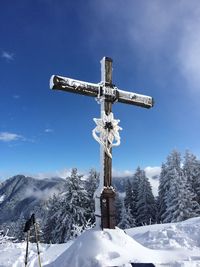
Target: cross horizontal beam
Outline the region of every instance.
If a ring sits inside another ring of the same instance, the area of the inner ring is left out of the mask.
[[[134,92],[125,91],[117,88],[116,86],[112,85],[108,85],[101,82],[102,83],[90,83],[69,78],[55,75],[53,75],[50,80],[50,88],[54,90],[59,90],[88,96],[100,98],[100,97],[105,96],[105,100],[113,103],[117,102],[139,106],[146,108],[150,108],[153,107],[154,103],[153,98],[149,96],[134,93]]]

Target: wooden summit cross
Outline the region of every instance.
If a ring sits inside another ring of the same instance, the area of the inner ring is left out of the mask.
[[[112,105],[117,102],[134,105],[146,108],[151,108],[153,105],[153,101],[152,97],[121,90],[116,87],[112,82],[112,58],[104,57],[101,61],[101,83],[90,83],[69,78],[55,75],[52,76],[50,82],[50,88],[53,89],[89,96],[96,97],[101,106],[101,119],[93,119],[97,125],[93,132],[93,138],[100,143],[101,151],[101,166],[100,183],[98,188],[95,193],[95,207],[96,225],[102,228],[106,228],[115,229],[115,210],[114,206],[115,192],[112,186],[112,147],[120,144],[119,130],[122,129],[118,126],[119,120],[115,120],[112,111]]]

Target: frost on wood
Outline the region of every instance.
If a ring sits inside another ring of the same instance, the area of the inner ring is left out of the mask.
[[[119,124],[120,120],[115,120],[114,117],[113,113],[111,113],[108,115],[103,111],[102,111],[100,119],[94,118],[94,120],[97,126],[95,128],[92,132],[94,138],[103,148],[106,154],[111,158],[112,158],[111,149],[114,146],[119,146],[120,144],[120,139],[119,130],[122,130],[122,128],[118,126],[118,122]]]
[[[78,80],[56,75],[52,75],[50,79],[50,89],[53,89],[55,85],[55,80],[59,80],[60,83],[62,83],[63,87],[67,86],[77,88],[86,88],[94,89],[94,93],[95,92],[99,90],[99,84],[91,83]]]

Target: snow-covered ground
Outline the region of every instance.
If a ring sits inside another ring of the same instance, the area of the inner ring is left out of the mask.
[[[95,267],[118,266],[129,267],[131,262],[141,262],[145,263],[150,262],[154,263],[156,267],[200,267],[200,217],[179,223],[155,225],[139,227],[127,230],[126,233],[120,229],[99,231],[95,229],[89,230],[84,233],[73,242],[69,242],[66,244],[50,245],[40,244],[41,252],[42,266],[49,267]],[[4,243],[0,245],[0,267],[20,267],[24,265],[24,260],[26,243],[21,243],[17,244],[11,243]],[[30,244],[29,267],[38,267],[36,244]]]

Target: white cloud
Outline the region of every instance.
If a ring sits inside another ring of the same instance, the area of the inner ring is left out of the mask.
[[[149,166],[148,166],[144,168],[145,173],[148,178],[153,178],[154,176],[158,176],[160,174],[161,170],[162,169],[158,166],[153,167]],[[135,170],[120,170],[112,169],[112,173],[113,177],[120,177],[118,178],[133,176],[135,172]]]
[[[146,174],[146,175],[149,179],[149,181],[152,187],[152,191],[155,197],[156,195],[157,197],[158,193],[159,179],[155,179],[154,177],[159,175],[161,171],[161,168],[158,166],[153,167],[149,166],[147,166],[144,170]],[[114,169],[113,168],[112,173],[113,177],[123,178],[124,177],[130,177],[134,175],[135,171],[127,170],[121,171]]]
[[[182,76],[184,80],[186,80],[188,84],[187,89],[192,92],[200,91],[200,62],[199,58],[200,50],[200,6],[198,0],[189,1],[185,0],[179,1],[170,1],[172,2],[155,0],[150,2],[144,1],[138,13],[131,21],[134,25],[134,27],[129,27],[129,37],[131,42],[138,43],[142,50],[144,57],[146,56],[145,51],[147,53],[151,52],[153,56],[160,60],[167,56],[170,64],[176,68]]]
[[[199,58],[200,52],[200,18],[193,17],[190,22],[186,25],[184,34],[182,37],[182,42],[181,42],[179,51],[178,55],[178,59],[181,73],[185,78],[188,83],[188,86],[192,92],[200,92],[200,62]],[[200,13],[199,11],[199,15],[200,17]]]
[[[33,143],[36,141],[33,139],[24,137],[24,136],[14,133],[10,132],[0,132],[0,142],[5,142],[9,143],[14,141],[18,141],[29,142]],[[13,145],[10,144],[11,148]]]
[[[44,190],[34,190],[34,189],[30,187],[31,188],[26,188],[28,189],[24,192],[24,196],[22,197],[26,198],[30,197],[34,197],[40,200],[45,200],[49,199],[49,197],[53,196],[53,195],[58,193],[60,191],[54,188],[50,188],[50,189],[48,188]]]
[[[25,140],[24,137],[18,134],[7,132],[0,132],[0,141],[5,142],[9,142],[13,141],[22,140],[24,141]]]
[[[71,169],[72,171],[71,167],[70,169],[65,168],[61,170],[57,170],[49,172],[40,172],[36,174],[28,174],[28,176],[31,176],[38,179],[50,178],[57,177],[65,179],[67,177],[71,175]]]
[[[149,179],[149,181],[152,187],[152,191],[154,196],[158,196],[159,179],[155,179],[154,177],[159,176],[161,171],[161,167],[155,166],[156,167],[151,167],[149,166],[144,169],[144,170],[146,174],[146,175]]]
[[[159,179],[154,179],[150,178],[149,181],[151,185],[152,189],[152,192],[155,197],[158,196],[159,181]]]
[[[8,51],[3,51],[1,55],[1,57],[7,60],[7,61],[11,61],[14,60],[14,54],[12,53],[6,52]]]
[[[47,128],[43,131],[46,133],[51,133],[55,130],[48,128]]]
[[[28,172],[22,173],[25,175],[29,177],[33,177],[37,179],[53,178],[57,178],[55,177],[66,179],[66,177],[70,176],[71,174],[72,168],[64,168],[60,170],[55,170],[47,172],[43,171],[35,173],[31,172],[32,173]],[[83,179],[84,179],[89,176],[88,175],[89,172],[88,171],[80,170],[78,168],[78,174],[83,175]]]
[[[146,174],[146,175],[148,178],[152,178],[156,176],[159,176],[161,171],[161,167],[158,166],[152,167],[149,166],[144,169],[144,170]]]
[[[157,71],[161,66],[164,70],[168,69],[168,72],[173,74],[176,71],[179,75],[177,82],[181,82],[181,80],[188,92],[195,93],[200,92],[200,62],[199,58],[200,52],[200,7],[199,0],[194,0],[190,1],[186,0],[163,1],[157,0],[147,1],[143,0],[139,1],[127,1],[127,4],[120,8],[119,3],[113,0],[108,1],[102,0],[101,3],[93,4],[93,9],[97,14],[97,18],[102,25],[104,21],[109,21],[108,28],[109,30],[110,24],[114,26],[118,25],[118,27],[112,27],[111,36],[125,43],[140,57],[140,62],[145,62],[149,60],[153,70]],[[162,78],[156,76],[156,79],[166,79],[166,75]],[[119,26],[125,30],[119,32]],[[97,38],[95,33],[93,37]]]
[[[129,170],[125,170],[121,171],[121,170],[112,169],[112,176],[117,178],[121,178],[126,177],[133,176],[134,172],[134,171]]]
[[[15,99],[19,99],[21,97],[18,95],[13,95],[14,100]]]

